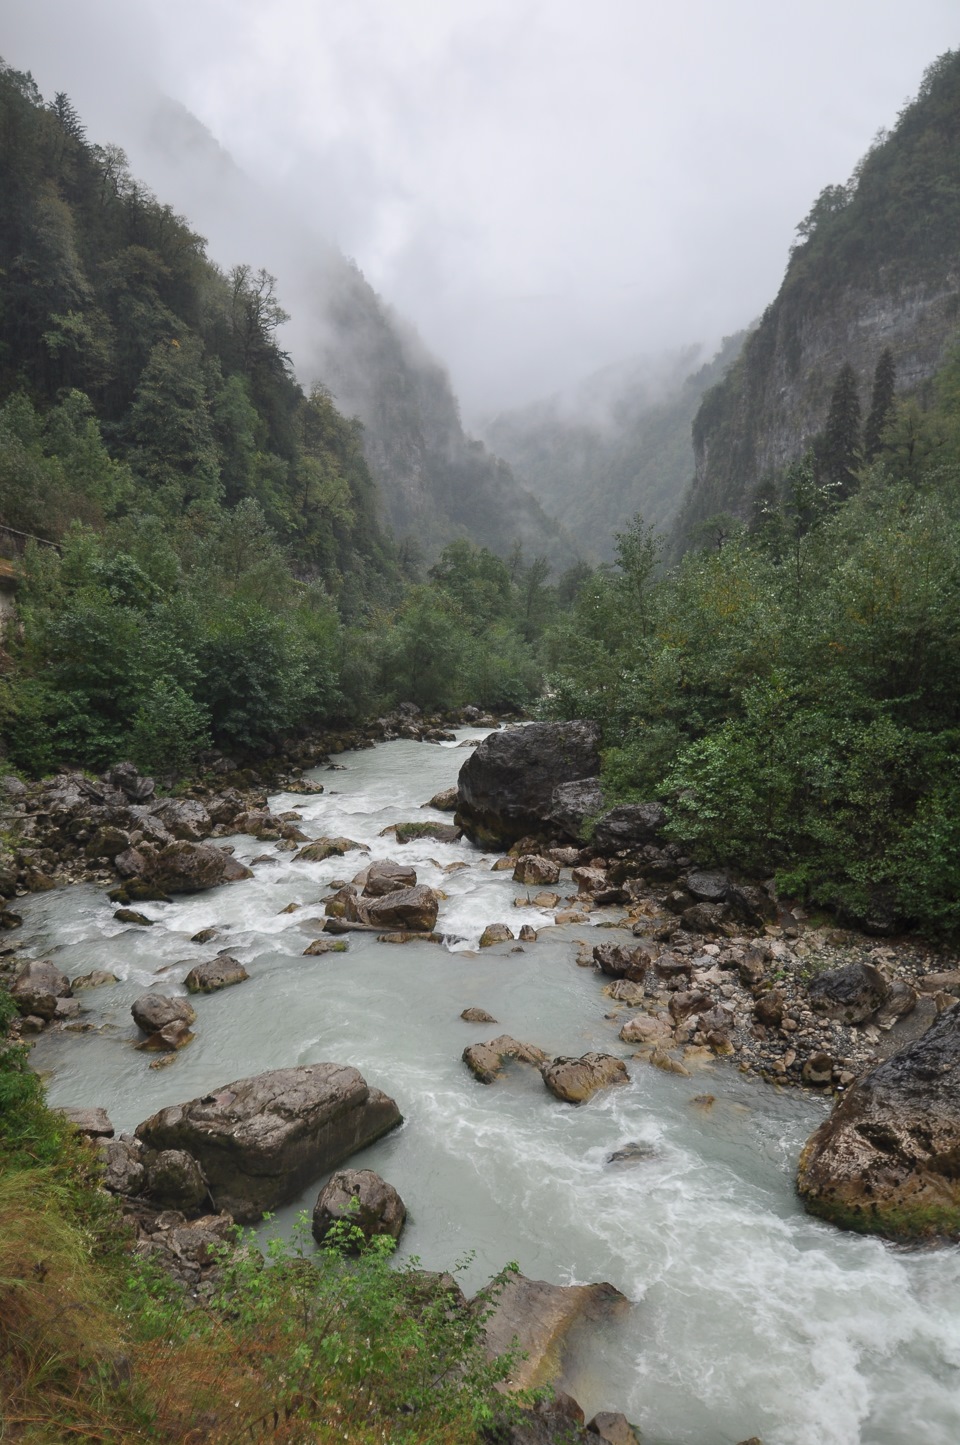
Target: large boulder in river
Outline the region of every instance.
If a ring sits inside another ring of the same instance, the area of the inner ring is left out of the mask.
[[[960,1002],[943,1012],[920,1038],[873,1069],[850,1088],[832,1114],[810,1138],[800,1157],[797,1187],[808,1211],[846,1228],[902,1239],[938,1236],[960,1237]]]
[[[151,1035],[158,1032],[171,1023],[182,1022],[188,1026],[197,1020],[195,1011],[187,999],[179,997],[175,998],[160,993],[148,992],[137,998],[131,1006],[131,1012],[135,1023],[146,1034]]]
[[[458,779],[459,799],[457,818],[469,838],[485,846],[507,847],[522,837],[548,829],[554,793],[560,784],[600,776],[599,727],[595,722],[582,720],[563,723],[537,723],[514,729],[495,732],[484,739],[462,767]]]
[[[19,973],[10,988],[10,992],[20,1013],[50,1020],[55,1016],[58,999],[71,997],[72,990],[69,980],[55,965],[47,961],[30,961]]]
[[[563,1101],[578,1104],[585,1101],[602,1088],[629,1082],[629,1076],[625,1065],[622,1060],[611,1055],[599,1053],[589,1053],[579,1058],[560,1057],[541,1066],[541,1075],[549,1091]]]
[[[321,1244],[336,1224],[346,1224],[359,1229],[367,1242],[376,1236],[385,1235],[395,1239],[399,1238],[406,1216],[405,1206],[396,1189],[371,1170],[348,1170],[336,1172],[321,1191],[315,1205],[312,1218],[312,1233],[317,1242]]]
[[[201,1165],[217,1208],[231,1213],[239,1223],[250,1223],[297,1196],[306,1185],[399,1124],[402,1118],[394,1100],[369,1086],[357,1069],[331,1062],[271,1071],[222,1086],[201,1097],[159,1111],[137,1127],[136,1136],[153,1149],[186,1149]]]
[[[437,921],[439,906],[437,894],[424,884],[409,888],[402,888],[365,901],[362,912],[369,923],[378,927],[431,933]]]
[[[369,898],[382,896],[403,889],[415,887],[417,883],[417,874],[414,867],[386,859],[373,861],[363,875],[363,896]]]
[[[505,1354],[516,1341],[519,1346],[519,1354],[508,1381],[509,1388],[516,1390],[544,1386],[556,1379],[562,1368],[563,1343],[573,1326],[606,1318],[626,1310],[627,1298],[609,1283],[563,1286],[529,1279],[518,1273],[510,1273],[494,1302],[484,1325],[485,1345],[490,1358]],[[487,1303],[486,1292],[480,1292],[478,1302]]]
[[[135,876],[168,894],[191,893],[208,890],[224,883],[254,876],[251,871],[221,849],[211,844],[178,840],[156,851],[144,849],[129,849],[116,860],[118,870],[125,877]]]

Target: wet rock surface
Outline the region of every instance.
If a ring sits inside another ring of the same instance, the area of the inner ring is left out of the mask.
[[[563,1366],[563,1343],[576,1324],[615,1316],[627,1307],[626,1298],[613,1285],[605,1283],[569,1286],[560,1286],[528,1278],[518,1273],[509,1275],[484,1327],[487,1350],[491,1357],[507,1352],[515,1338],[524,1357],[517,1361],[508,1382],[512,1389],[524,1389],[549,1384],[561,1374]]]
[[[137,1127],[137,1138],[154,1149],[182,1149],[193,1156],[206,1174],[215,1205],[242,1223],[254,1222],[268,1211],[296,1196],[309,1182],[402,1122],[395,1101],[368,1085],[358,1070],[330,1062],[272,1071],[228,1084],[206,1095],[159,1111]]]
[[[906,1239],[941,1235],[960,1239],[960,1003],[955,1003],[938,1016],[923,1036],[872,1069],[856,1082],[804,1147],[798,1170],[798,1189],[808,1210],[844,1227]]]
[[[406,1217],[406,1209],[398,1192],[378,1174],[369,1170],[342,1170],[335,1173],[320,1192],[312,1214],[312,1233],[317,1243],[322,1243],[336,1224],[343,1224],[359,1230],[366,1242],[377,1236],[383,1235],[398,1239]]]
[[[541,1066],[541,1075],[549,1091],[562,1101],[576,1104],[584,1102],[601,1089],[614,1085],[628,1083],[629,1075],[622,1059],[607,1054],[589,1053],[579,1058],[557,1058]]]
[[[541,830],[550,818],[554,791],[561,784],[600,776],[599,729],[595,722],[579,721],[568,723],[537,723],[518,729],[493,733],[484,739],[464,764],[458,779],[459,799],[457,817],[468,837],[484,846],[507,846],[525,835]]]
[[[483,1084],[491,1084],[500,1076],[507,1061],[513,1060],[537,1066],[545,1062],[548,1057],[544,1051],[533,1045],[521,1042],[508,1035],[502,1035],[494,1039],[469,1045],[464,1049],[462,1059],[474,1076]]]

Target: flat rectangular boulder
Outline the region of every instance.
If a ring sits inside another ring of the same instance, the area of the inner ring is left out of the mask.
[[[271,1071],[230,1083],[185,1103],[164,1108],[139,1125],[135,1134],[152,1149],[184,1149],[202,1165],[218,1210],[228,1212],[240,1223],[251,1223],[297,1196],[308,1184],[403,1121],[395,1101],[367,1084],[357,1069],[334,1063],[321,1063]]]

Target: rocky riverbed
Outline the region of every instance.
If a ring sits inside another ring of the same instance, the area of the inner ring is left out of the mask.
[[[561,1380],[591,1411],[618,1406],[660,1440],[714,1441],[758,1434],[769,1443],[900,1441],[911,1390],[925,1390],[928,1438],[947,1442],[960,1424],[947,1386],[960,1329],[948,1290],[960,1281],[955,1250],[941,1253],[936,1271],[804,1218],[793,1201],[793,1172],[804,1141],[823,1122],[832,1096],[842,1096],[875,1062],[951,1007],[952,962],[908,941],[866,937],[788,909],[757,883],[706,873],[659,837],[656,814],[610,816],[590,847],[576,846],[558,825],[513,839],[510,855],[457,840],[448,788],[483,734],[469,729],[430,747],[412,739],[339,757],[346,771],[289,773],[284,792],[244,796],[231,821],[213,822],[216,802],[237,780],[194,800],[212,820],[209,835],[172,841],[220,850],[244,872],[200,891],[110,901],[125,881],[103,863],[65,859],[62,868],[94,869],[83,884],[8,900],[25,917],[11,973],[30,956],[53,965],[69,991],[48,990],[54,1022],[41,1024],[35,1055],[56,1104],[106,1104],[119,1133],[153,1114],[265,1070],[336,1059],[397,1099],[405,1125],[349,1161],[396,1185],[409,1213],[400,1244],[440,1268],[464,1247],[479,1249],[476,1279],[515,1255],[526,1275],[562,1283],[610,1280],[632,1301],[628,1315],[577,1341]],[[152,1037],[129,1014],[144,992],[186,1000],[186,978],[199,969],[222,973],[228,957],[244,974],[224,987],[190,994],[189,1047],[138,1051]],[[365,922],[395,882],[432,891],[437,909],[428,929]],[[182,1212],[141,1202],[145,1246],[169,1235],[201,1278],[204,1244]],[[506,1037],[532,1053],[532,1062],[507,1052],[491,1087],[481,1085],[460,1059],[466,1048]],[[550,1079],[596,1079],[576,1105],[550,1089]],[[277,1215],[282,1225],[315,1201],[321,1178]],[[170,843],[136,837],[128,801],[128,847],[161,853]],[[219,1216],[205,1203],[198,1234],[216,1236]],[[586,791],[566,788],[567,817]],[[752,1074],[797,1087],[772,1089]],[[491,924],[499,941],[479,947]],[[115,916],[126,907],[145,921]]]

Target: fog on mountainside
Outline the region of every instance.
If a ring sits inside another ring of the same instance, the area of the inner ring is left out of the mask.
[[[616,532],[627,527],[637,512],[658,531],[668,530],[679,511],[695,468],[690,426],[704,392],[719,381],[739,353],[746,333],[726,338],[716,356],[694,370],[702,349],[696,346],[659,358],[637,359],[602,369],[577,387],[516,410],[502,412],[483,421],[480,431],[493,450],[507,460],[518,478],[594,560],[613,560]]]
[[[264,266],[277,277],[277,297],[289,315],[280,332],[302,385],[322,384],[341,411],[362,421],[364,454],[380,490],[383,516],[411,557],[431,561],[447,542],[462,536],[505,556],[518,542],[529,556],[542,555],[561,568],[573,560],[577,550],[532,494],[520,487],[508,467],[465,433],[447,370],[428,350],[410,322],[398,316],[375,292],[354,263],[314,229],[282,194],[267,192],[244,173],[193,114],[167,97],[155,97],[131,118],[131,153],[162,198],[170,197],[206,235],[212,255],[224,268],[241,261]]]

